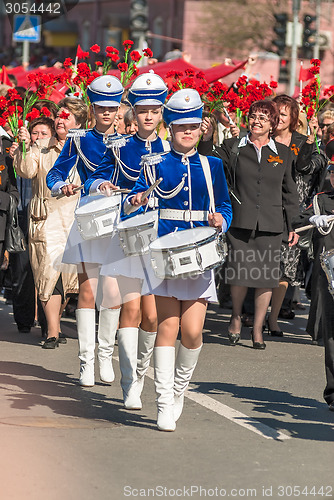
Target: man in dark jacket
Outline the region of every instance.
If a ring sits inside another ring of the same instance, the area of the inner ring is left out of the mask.
[[[331,190],[318,195],[318,203],[320,211],[320,215],[314,215],[313,205],[296,218],[293,222],[293,226],[296,228],[304,226],[311,222],[317,229],[314,235],[315,264],[312,272],[319,272],[318,290],[320,298],[321,316],[321,326],[325,349],[325,361],[326,377],[327,383],[324,392],[324,398],[328,405],[330,410],[334,412],[334,289],[328,290],[329,280],[333,283],[334,279],[333,272],[334,248],[334,221],[330,222],[331,218],[334,219],[334,163],[328,166],[330,176]],[[326,274],[320,265],[322,259],[321,255],[329,251],[333,258]]]

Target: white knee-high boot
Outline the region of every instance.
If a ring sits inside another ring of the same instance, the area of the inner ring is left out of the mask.
[[[180,343],[175,365],[174,394],[174,413],[175,421],[178,420],[182,413],[184,401],[184,394],[188,386],[197,363],[202,346],[196,349],[188,349]]]
[[[154,348],[154,364],[155,382],[157,409],[157,425],[159,430],[166,431],[174,431],[176,427],[174,416],[174,392],[173,388],[174,384],[175,348],[172,346],[159,346]]]
[[[154,346],[156,337],[156,332],[148,332],[139,327],[138,338],[137,368],[137,382],[138,392],[140,396],[143,390],[144,382],[144,378],[148,368],[150,364],[150,360],[153,353]]]
[[[76,316],[79,348],[80,370],[79,384],[86,387],[94,386],[95,381],[94,374],[95,343],[96,338],[95,323],[95,309],[82,308],[76,310]]]
[[[112,356],[114,349],[115,339],[120,313],[120,308],[116,309],[109,309],[101,308],[99,315],[98,336],[98,356],[100,376],[101,381],[109,384],[113,382],[115,377],[112,362]]]
[[[137,360],[138,330],[138,328],[130,327],[120,328],[117,334],[118,341],[119,359],[121,374],[121,386],[123,391],[124,405],[126,409],[139,410],[143,407],[137,389],[137,378],[136,374]]]

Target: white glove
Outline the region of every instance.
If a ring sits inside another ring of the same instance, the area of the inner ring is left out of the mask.
[[[331,216],[325,215],[314,215],[309,218],[310,223],[318,228],[320,227],[321,228],[328,227],[330,221],[328,220],[332,217]]]

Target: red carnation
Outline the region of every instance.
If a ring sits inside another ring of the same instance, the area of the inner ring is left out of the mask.
[[[41,109],[41,112],[44,116],[49,117],[51,116],[51,112],[50,111],[47,107],[43,106]]]
[[[153,53],[151,49],[149,48],[147,48],[143,50],[143,52],[145,56],[146,57],[150,58],[153,57]]]
[[[196,74],[196,77],[199,79],[204,79],[205,77],[205,76],[204,72],[200,71]]]
[[[18,128],[24,127],[23,126],[23,121],[24,120],[20,119],[18,121]]]
[[[112,62],[117,62],[119,60],[119,56],[117,54],[113,53],[109,53],[105,54],[110,58]]]
[[[119,50],[111,46],[107,46],[106,48],[106,52],[108,52],[113,53],[118,55],[119,54]]]
[[[132,76],[138,76],[139,72],[139,70],[134,64],[132,67]]]
[[[128,69],[128,64],[126,63],[119,63],[118,66],[119,71],[122,72],[126,72]]]
[[[195,72],[191,69],[186,69],[185,72],[185,74],[189,77],[193,78],[195,76]]]
[[[135,50],[130,53],[130,55],[131,59],[135,62],[139,62],[142,56],[141,55],[138,51]]]
[[[97,61],[95,62],[96,66],[101,66],[104,64],[100,61]]]
[[[310,68],[309,67],[309,72],[315,75],[319,74],[320,68],[320,66],[314,66]]]
[[[18,100],[22,100],[21,96],[19,94],[16,89],[8,89],[7,94],[9,101],[14,102],[12,101]]]
[[[58,116],[58,118],[64,119],[68,119],[70,115],[70,113],[68,113],[63,110]]]
[[[313,117],[314,113],[315,110],[311,107],[310,107],[307,112],[307,119],[309,120]]]
[[[322,62],[318,59],[311,59],[310,63],[315,66],[320,67],[321,63]]]
[[[30,122],[35,119],[39,117],[40,116],[40,112],[35,108],[33,108],[26,116],[26,120]]]
[[[0,96],[0,109],[5,109],[7,105],[7,100],[4,96]]]
[[[126,51],[128,51],[133,45],[135,43],[131,40],[126,40],[123,42],[123,46]]]
[[[90,46],[90,50],[95,53],[99,53],[100,51],[100,46],[96,44],[94,44],[91,48]]]
[[[71,58],[66,58],[63,63],[63,67],[66,68],[68,68],[72,66],[73,62]]]
[[[204,82],[200,84],[202,85],[197,86],[196,90],[197,90],[200,95],[204,94],[205,93],[209,90],[209,84],[208,86],[207,82],[203,81]]]
[[[270,84],[269,84],[272,89],[273,89],[277,88],[278,84],[276,81],[271,81]]]

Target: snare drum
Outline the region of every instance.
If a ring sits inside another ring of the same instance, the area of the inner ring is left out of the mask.
[[[214,228],[205,226],[183,230],[168,234],[159,238],[150,245],[150,251],[152,267],[156,276],[161,279],[174,279],[182,277],[187,277],[199,275],[222,264],[226,257],[226,253],[223,240],[226,235],[219,234]]]
[[[158,220],[158,211],[151,211],[132,217],[118,224],[117,229],[119,236],[121,246],[126,256],[141,255],[148,253],[150,243],[156,240],[157,236]]]
[[[121,202],[121,194],[115,194],[107,198],[105,195],[97,196],[86,196],[81,198],[78,207],[75,211],[75,216],[79,231],[83,239],[88,240],[100,237],[106,237],[112,235],[118,220]]]
[[[326,275],[328,282],[328,289],[334,300],[334,249],[333,249],[326,251],[320,255],[320,259],[321,265]]]

